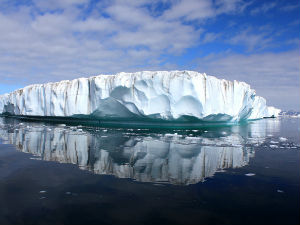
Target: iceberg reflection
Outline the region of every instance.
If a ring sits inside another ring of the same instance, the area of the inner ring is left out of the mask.
[[[253,147],[262,144],[265,140],[268,130],[279,129],[280,124],[270,120],[263,120],[242,126],[226,127],[212,130],[190,131],[175,131],[168,133],[164,131],[155,134],[149,130],[116,129],[92,128],[84,128],[64,126],[47,126],[39,124],[29,123],[19,124],[15,121],[0,118],[0,137],[5,143],[15,145],[20,151],[32,154],[39,157],[43,160],[76,164],[82,169],[89,170],[96,174],[109,174],[121,178],[131,178],[143,182],[165,182],[175,184],[191,184],[204,181],[206,177],[211,177],[218,171],[228,168],[235,168],[245,166],[254,155]]]

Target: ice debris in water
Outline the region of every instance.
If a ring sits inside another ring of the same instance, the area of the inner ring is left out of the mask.
[[[255,174],[253,173],[249,173],[245,174],[245,176],[255,176]]]
[[[284,193],[284,191],[278,189],[277,192],[280,193]]]
[[[38,193],[46,193],[46,191],[44,190],[42,190]]]
[[[282,142],[288,141],[287,140],[287,138],[281,137],[279,137],[279,141]]]

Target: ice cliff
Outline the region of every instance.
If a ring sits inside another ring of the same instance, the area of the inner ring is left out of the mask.
[[[265,99],[256,95],[255,91],[247,84],[243,82],[222,80],[212,76],[191,71],[157,71],[155,72],[146,71],[134,73],[119,73],[115,75],[101,75],[88,78],[81,78],[70,81],[64,81],[53,83],[39,84],[31,85],[8,94],[0,95],[0,113],[7,113],[15,115],[34,116],[60,116],[64,117],[75,116],[93,116],[97,118],[116,118],[121,119],[138,118],[172,120],[181,120],[198,119],[206,121],[237,121],[251,119],[256,119],[266,117],[277,116],[280,111],[273,107],[267,107]]]

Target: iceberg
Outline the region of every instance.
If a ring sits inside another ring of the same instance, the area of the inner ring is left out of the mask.
[[[122,72],[115,75],[100,75],[87,78],[82,78],[51,83],[31,85],[8,94],[0,95],[0,114],[8,114],[18,116],[64,117],[85,117],[103,119],[115,119],[128,120],[145,119],[165,121],[209,121],[236,122],[246,120],[258,119],[266,117],[277,117],[280,110],[273,107],[268,107],[264,98],[256,95],[255,91],[247,83],[236,81],[229,81],[193,71],[144,71],[133,73],[126,73]]]

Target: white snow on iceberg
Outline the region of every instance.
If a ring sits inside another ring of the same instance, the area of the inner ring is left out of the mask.
[[[280,110],[273,107],[267,107],[265,99],[256,95],[255,91],[247,84],[243,82],[222,80],[212,76],[192,71],[145,71],[133,73],[119,73],[115,75],[101,75],[88,78],[81,78],[70,81],[64,81],[53,83],[39,84],[31,85],[8,94],[0,95],[0,113],[6,113],[15,115],[30,116],[59,116],[63,117],[78,116],[93,116],[99,118],[113,118],[124,119],[135,118],[173,120],[179,120],[197,119],[207,121],[238,121],[250,119],[257,119],[265,117],[275,117],[279,114]]]

